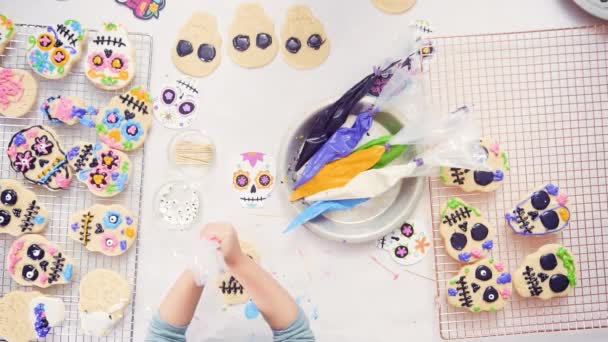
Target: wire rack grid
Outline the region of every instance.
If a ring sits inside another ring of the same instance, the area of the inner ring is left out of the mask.
[[[465,193],[454,187],[444,186],[439,178],[432,178],[429,184],[431,197],[437,288],[440,303],[438,307],[439,331],[443,339],[452,339],[535,333],[608,327],[608,210],[608,190],[606,169],[608,165],[608,26],[586,27],[526,32],[434,38],[436,53],[433,62],[428,66],[427,89],[432,102],[445,112],[467,103],[480,117],[483,134],[497,138],[508,153],[511,167],[501,188],[494,193]],[[524,299],[515,295],[503,310],[492,313],[469,313],[446,304],[446,282],[457,273],[460,266],[446,254],[443,242],[439,234],[440,212],[445,202],[452,196],[457,196],[478,208],[495,227],[497,232],[493,257],[504,262],[513,272],[525,257],[546,243],[556,242],[568,247],[577,258],[579,284],[569,296],[550,300]],[[515,235],[506,224],[504,216],[517,202],[536,187],[550,181],[558,184],[569,196],[569,208],[572,212],[571,225],[559,233],[542,237],[528,237]]]
[[[83,341],[93,339],[83,335],[80,329],[78,309],[79,289],[79,281],[83,275],[95,269],[104,268],[116,271],[127,279],[132,289],[132,302],[125,311],[123,319],[103,341],[133,341],[134,311],[137,276],[139,244],[135,243],[125,254],[115,257],[110,257],[88,251],[80,244],[70,239],[67,234],[69,216],[74,212],[98,203],[103,204],[122,204],[131,209],[140,218],[144,160],[144,150],[140,149],[129,154],[133,168],[129,184],[121,194],[110,199],[105,199],[93,196],[82,183],[74,180],[69,190],[53,192],[23,181],[25,186],[34,191],[50,213],[50,223],[43,235],[64,248],[66,253],[73,258],[75,266],[75,279],[70,284],[51,287],[47,289],[37,289],[21,287],[13,281],[6,270],[5,259],[11,244],[16,239],[6,234],[0,235],[0,295],[16,290],[35,290],[61,298],[66,305],[66,316],[63,325],[52,329],[46,341]],[[79,125],[71,126],[53,124],[40,113],[39,107],[48,96],[65,95],[79,96],[85,100],[85,104],[99,108],[107,104],[111,98],[122,91],[106,91],[98,89],[87,80],[84,71],[84,52],[80,61],[65,78],[58,80],[47,80],[36,76],[38,87],[37,103],[28,114],[20,118],[0,118],[0,146],[4,150],[15,132],[31,125],[42,124],[52,127],[56,132],[64,150],[78,141],[96,142],[95,130]],[[31,70],[26,61],[27,38],[44,26],[18,24],[16,35],[0,57],[0,67]],[[136,50],[136,74],[131,84],[150,88],[152,37],[146,34],[130,33],[129,37]],[[8,158],[3,151],[0,155],[1,166],[0,177],[22,179],[12,169]],[[141,239],[141,225],[138,234]]]

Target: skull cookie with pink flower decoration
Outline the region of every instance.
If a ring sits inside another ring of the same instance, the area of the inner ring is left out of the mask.
[[[70,185],[72,178],[72,174],[69,169],[66,156],[60,145],[55,132],[48,127],[37,125],[22,130],[13,135],[8,145],[7,154],[11,163],[11,167],[17,172],[22,174],[29,182],[41,185],[50,190],[66,189]]]
[[[118,194],[124,190],[128,184],[131,173],[131,163],[128,155],[123,152],[113,149],[102,143],[87,143],[81,142],[68,149],[67,157],[69,165],[74,171],[79,181],[83,182],[94,195],[101,197],[112,197]]]
[[[87,78],[98,88],[108,90],[113,90],[122,89],[130,83],[135,74],[135,50],[128,37],[128,33],[123,24],[109,23],[104,23],[93,39],[89,40],[88,47],[88,53],[86,59],[85,73]]]
[[[274,159],[270,156],[264,153],[258,152],[245,152],[240,155],[236,163],[236,169],[232,175],[232,184],[238,195],[242,206],[248,208],[259,208],[263,207],[264,203],[270,196],[274,186],[275,176],[275,166]]]
[[[136,219],[131,210],[119,205],[112,205],[108,206],[97,204],[89,208],[74,213],[70,216],[69,225],[68,236],[72,239],[84,245],[86,249],[95,252],[99,252],[105,255],[112,256],[120,255],[126,252],[134,243],[137,235],[137,224]]]

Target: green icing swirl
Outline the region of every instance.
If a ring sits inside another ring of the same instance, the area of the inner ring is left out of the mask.
[[[503,167],[505,170],[510,171],[510,166],[508,160],[508,158],[506,152],[502,151],[500,155],[501,155],[503,162]]]
[[[561,259],[564,266],[567,270],[567,277],[569,281],[570,286],[576,286],[576,268],[574,260],[571,254],[567,249],[563,247],[559,247],[557,250],[556,255]]]
[[[456,209],[460,206],[467,208],[472,211],[475,215],[479,217],[481,215],[477,208],[468,205],[462,201],[456,198],[452,197],[451,197],[446,204],[446,206],[443,211],[441,215],[441,216],[445,216],[446,212],[448,208],[452,209]]]

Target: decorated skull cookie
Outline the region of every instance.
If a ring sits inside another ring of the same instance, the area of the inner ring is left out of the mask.
[[[518,294],[523,297],[536,297],[544,300],[556,297],[567,296],[576,285],[576,265],[573,255],[563,246],[556,244],[548,244],[543,246],[536,252],[527,256],[515,272],[513,276],[513,283]]]
[[[199,98],[199,89],[196,81],[188,77],[178,79],[163,87],[158,97],[154,99],[154,115],[159,122],[167,128],[176,129],[189,127],[196,116],[199,105],[198,96]]]
[[[282,28],[282,51],[285,61],[294,68],[303,69],[308,69],[313,68],[323,63],[328,57],[330,50],[330,43],[324,30],[323,24],[315,17],[309,7],[304,5],[295,5],[290,7],[287,13],[287,17]]]
[[[16,31],[14,24],[12,20],[6,16],[0,13],[0,54],[2,54],[5,48],[13,37]]]
[[[208,12],[202,11],[198,11],[193,13],[186,24],[182,26],[179,32],[175,47],[172,51],[172,60],[176,67],[182,72],[191,76],[198,77],[202,77],[211,73],[219,66],[221,58],[221,49],[222,39],[218,31],[217,22],[216,18]]]
[[[137,234],[137,225],[136,218],[130,210],[120,205],[112,205],[108,206],[97,204],[89,208],[75,213],[70,216],[69,225],[68,236],[72,239],[84,245],[86,249],[95,252],[99,252],[109,256],[116,256],[124,253],[134,244]]]
[[[45,27],[35,34],[29,37],[29,46],[27,54],[27,62],[37,74],[45,78],[52,79],[57,79],[65,77],[73,66],[76,65],[82,53],[84,43],[86,36],[86,32],[79,22],[74,20],[66,20],[64,23]]]
[[[60,95],[47,98],[40,107],[41,112],[52,122],[70,125],[80,123],[88,127],[94,127],[94,123],[91,118],[97,114],[98,110],[91,106],[86,106],[84,101],[82,98],[74,96],[63,96]]]
[[[20,291],[13,291],[0,298],[0,336],[10,341],[24,341],[37,340],[44,337],[53,332],[53,328],[59,326],[63,323],[65,316],[65,305],[61,299],[47,296],[35,291],[28,292]]]
[[[45,126],[36,125],[22,130],[13,135],[8,145],[7,154],[11,163],[11,167],[17,172],[22,174],[29,182],[41,185],[50,190],[66,189],[70,185],[72,176],[67,163],[67,159],[65,154],[61,147],[56,134],[53,130]]]
[[[30,72],[19,69],[10,69],[0,67],[0,114],[9,117],[21,117],[31,110],[36,100],[37,92],[37,82]]]
[[[490,259],[483,259],[473,264],[464,266],[459,272],[457,276],[449,280],[447,284],[447,295],[448,303],[453,306],[459,308],[464,308],[472,312],[487,311],[496,311],[502,309],[511,296],[512,292],[511,274],[504,270],[504,266],[501,262]]]
[[[229,36],[232,40],[232,44],[228,50],[228,54],[235,63],[247,68],[255,68],[263,66],[271,62],[275,57],[278,52],[278,42],[276,42],[274,31],[274,25],[271,19],[259,4],[251,3],[241,4],[237,9],[235,18],[229,29]]]
[[[247,152],[241,154],[236,164],[236,171],[233,172],[232,182],[234,188],[237,192],[242,206],[248,208],[261,208],[269,197],[274,187],[275,173],[275,166],[273,158],[266,154],[259,152]]]
[[[79,290],[79,301],[78,305],[81,328],[86,335],[99,336],[107,336],[112,329],[122,318],[125,310],[131,300],[131,289],[129,284],[124,277],[113,271],[105,269],[97,269],[86,274],[81,280]]]
[[[479,210],[469,205],[460,199],[456,198],[450,198],[442,210],[439,230],[446,247],[446,251],[451,258],[464,263],[470,263],[487,257],[493,247],[494,243],[495,229],[481,214]]]
[[[87,77],[96,87],[107,90],[113,90],[122,89],[130,83],[135,74],[135,50],[128,37],[128,33],[126,29],[122,24],[108,23],[104,23],[101,28],[92,39],[89,40],[88,47],[88,53],[86,59],[85,73]]]
[[[246,303],[249,298],[250,298],[248,293],[235,277],[226,272],[218,275],[215,281],[216,285],[219,289],[223,296],[225,303],[229,305],[241,304]],[[242,252],[257,263],[259,263],[260,258],[255,246],[243,240],[239,241]]]
[[[515,233],[523,235],[542,235],[559,232],[569,224],[570,218],[570,211],[566,206],[568,198],[565,193],[560,193],[557,185],[549,183],[542,186],[519,202],[512,211],[505,214],[505,217],[508,224]]]
[[[7,256],[7,260],[8,270],[12,278],[21,285],[26,286],[36,286],[42,288],[46,288],[51,286],[69,283],[72,279],[74,268],[71,258],[66,255],[62,249],[42,236],[35,234],[30,234],[21,237],[13,242]]]
[[[495,191],[502,185],[506,173],[510,168],[507,156],[505,151],[501,151],[498,141],[487,137],[481,140],[480,147],[486,157],[486,164],[494,171],[471,170],[467,169],[442,167],[440,173],[442,182],[446,185],[450,185],[457,186],[466,192],[478,191],[487,192]]]
[[[387,251],[395,262],[402,265],[412,265],[422,260],[427,255],[430,250],[430,240],[427,236],[426,231],[415,229],[413,224],[405,222],[400,227],[389,234],[381,238],[377,242],[377,247]]]
[[[67,157],[69,165],[73,169],[78,180],[84,183],[94,195],[102,197],[111,197],[116,195],[123,191],[129,182],[131,171],[131,163],[129,157],[123,152],[110,148],[104,144],[99,142],[93,144],[80,142],[76,145],[68,149]]]
[[[97,133],[100,139],[111,148],[117,149],[128,152],[136,149],[142,146],[147,136],[152,123],[152,99],[149,93],[145,89],[137,87],[130,90],[120,95],[113,97],[108,105],[100,110],[96,118],[96,126]]]
[[[16,236],[29,233],[41,233],[47,226],[49,219],[49,215],[47,209],[39,201],[35,193],[25,188],[20,182],[10,179],[0,179],[0,234],[4,233]]]

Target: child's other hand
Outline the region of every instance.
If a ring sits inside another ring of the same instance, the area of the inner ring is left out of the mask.
[[[238,235],[233,225],[226,223],[210,223],[205,225],[201,231],[201,237],[205,239],[218,241],[219,248],[223,255],[226,265],[230,267],[236,264],[243,255],[239,243]]]

